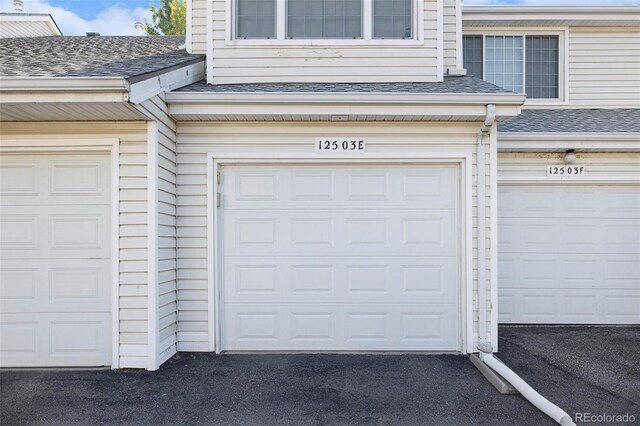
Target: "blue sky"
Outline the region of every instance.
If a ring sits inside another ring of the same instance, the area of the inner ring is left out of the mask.
[[[50,13],[54,18],[65,35],[83,35],[89,31],[97,31],[104,35],[135,35],[134,23],[138,21],[143,22],[150,19],[149,8],[149,0],[24,0],[24,12],[39,13]],[[464,4],[515,4],[538,5],[613,5],[638,4],[638,0],[465,0]],[[0,0],[0,12],[13,12],[12,0]],[[159,5],[159,0],[155,2]]]

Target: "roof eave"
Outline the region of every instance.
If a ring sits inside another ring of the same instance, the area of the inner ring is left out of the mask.
[[[483,105],[492,104],[515,104],[522,105],[525,100],[525,94],[501,93],[437,93],[423,93],[381,92],[373,93],[351,92],[224,92],[172,92],[167,94],[167,101],[171,103],[216,105],[223,104],[289,104],[293,103],[304,104],[409,104],[479,104]]]

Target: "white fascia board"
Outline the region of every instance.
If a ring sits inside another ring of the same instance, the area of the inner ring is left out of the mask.
[[[234,104],[195,104],[169,103],[169,113],[179,121],[184,117],[198,116],[203,117],[210,117],[213,121],[219,116],[231,117],[236,116],[267,116],[271,117],[307,115],[312,116],[326,116],[343,115],[351,117],[356,116],[410,117],[454,117],[463,121],[477,121],[486,118],[486,104],[425,104],[409,103],[401,104],[379,103],[355,103],[349,104],[325,103],[319,104],[297,103],[270,103]],[[496,105],[496,115],[503,118],[517,116],[520,112],[520,106],[516,104]]]
[[[302,92],[274,93],[226,93],[220,92],[216,93],[208,92],[175,92],[167,94],[167,102],[172,103],[209,105],[276,104],[388,104],[449,105],[453,104],[466,105],[474,104],[479,105],[495,104],[499,105],[514,104],[523,105],[526,95],[520,94],[500,93],[496,94],[488,93],[459,94],[455,93],[428,94],[422,93],[368,93],[356,92],[334,93],[306,93]]]
[[[108,77],[102,78],[68,77],[5,77],[0,79],[0,102],[5,103],[72,102],[124,102],[128,100],[128,84],[125,79]]]
[[[500,152],[558,152],[570,149],[599,152],[640,152],[640,133],[498,133],[498,147]]]
[[[134,83],[130,85],[129,101],[135,104],[139,104],[163,92],[167,92],[198,82],[204,78],[205,67],[204,60],[196,63],[181,67],[153,77]]]
[[[564,25],[573,25],[608,26],[612,25],[629,26],[637,26],[640,19],[640,9],[634,6],[594,6],[590,7],[578,6],[483,6],[463,6],[463,25],[468,27],[477,26],[521,25],[525,22],[530,23],[538,21],[538,25],[550,26],[560,23]]]

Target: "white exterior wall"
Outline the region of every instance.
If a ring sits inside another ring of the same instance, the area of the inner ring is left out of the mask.
[[[119,202],[119,288],[118,288],[120,308],[119,313],[119,357],[117,364],[120,368],[147,368],[148,337],[147,262],[147,225],[148,221],[147,208],[147,128],[144,122],[92,123],[5,123],[1,125],[0,138],[24,139],[26,146],[49,140],[57,140],[57,145],[51,145],[51,150],[60,151],[66,149],[80,150],[84,148],[71,141],[98,139],[119,139],[120,174],[119,179],[119,199],[111,203]],[[63,141],[69,141],[68,145]]]
[[[178,351],[207,351],[212,349],[208,321],[208,269],[210,265],[208,257],[207,222],[208,211],[216,207],[207,204],[207,153],[212,151],[240,153],[261,152],[308,153],[315,137],[321,134],[357,135],[366,137],[368,152],[424,157],[440,155],[445,152],[472,156],[475,165],[476,138],[480,125],[471,123],[436,123],[432,124],[412,123],[339,124],[335,123],[218,123],[179,123],[178,135]],[[487,249],[487,300],[492,300],[491,281],[495,282],[493,260],[492,231],[496,222],[495,210],[492,202],[496,190],[495,171],[497,154],[494,132],[487,142],[486,159],[486,207],[487,216],[486,231]],[[477,271],[476,186],[473,182],[471,198],[473,222],[462,226],[471,230],[473,257],[471,268],[473,278],[472,293],[473,301],[462,295],[462,303],[477,307]],[[477,342],[478,324],[476,309],[472,318],[462,319],[463,328],[473,327],[473,341]],[[496,313],[489,311],[487,326],[496,347]],[[473,351],[472,342],[467,341],[466,350]]]
[[[34,37],[51,36],[61,35],[57,32],[54,32],[51,27],[49,22],[51,19],[47,17],[40,20],[23,20],[19,18],[11,22],[11,17],[2,17],[0,20],[0,38]]]
[[[576,107],[640,107],[640,31],[632,28],[618,28],[614,27],[594,28],[570,27],[569,32],[569,55],[568,60],[569,70],[568,74],[569,104]]]
[[[189,26],[191,33],[191,53],[198,54],[207,54],[207,0],[190,0],[189,6],[191,9],[191,22]]]
[[[458,62],[458,43],[461,42],[461,36],[460,34],[462,30],[459,26],[461,22],[461,1],[457,0],[443,0],[444,2],[443,33],[444,69],[453,68],[462,68],[462,64]],[[461,59],[462,52],[459,53]]]
[[[156,323],[155,327],[149,327],[153,336],[152,344],[155,348],[150,348],[150,369],[154,369],[175,354],[177,350],[177,326],[176,213],[176,122],[169,116],[167,106],[164,100],[164,94],[160,94],[142,103],[139,108],[153,119],[148,130],[153,133],[149,138],[149,155],[156,159],[155,164],[149,161],[149,179],[155,181],[149,185],[155,196],[151,203],[156,206],[154,221],[149,224],[152,228],[152,233],[156,235],[154,243],[149,245],[150,259],[155,259],[150,274],[149,285],[154,285],[154,291],[149,295],[155,299],[150,308],[156,311],[150,314],[149,320]]]
[[[553,181],[552,184],[579,184],[583,182],[617,181],[624,182],[640,182],[640,153],[615,153],[579,152],[575,164],[583,165],[587,168],[585,178],[580,180],[565,181],[561,182]],[[562,164],[564,153],[499,153],[498,178],[500,182],[525,182],[529,181],[548,182],[546,175],[546,165],[551,164]]]
[[[438,82],[438,0],[427,0],[420,4],[423,10],[422,42],[417,41],[387,40],[385,44],[352,40],[342,40],[332,45],[330,41],[311,44],[305,41],[287,40],[230,40],[227,10],[231,0],[212,0],[212,28],[213,46],[212,69],[213,84],[271,82]],[[207,33],[199,24],[205,0],[193,0],[193,22],[194,52],[199,53],[201,46],[197,34]],[[455,12],[455,8],[447,7],[448,13]]]

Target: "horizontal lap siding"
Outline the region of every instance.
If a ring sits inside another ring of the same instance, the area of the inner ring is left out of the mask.
[[[147,320],[147,164],[147,136],[145,124],[121,122],[116,124],[96,123],[69,123],[2,123],[0,136],[24,137],[30,140],[47,138],[67,140],[77,139],[116,138],[120,141],[119,149],[120,153],[119,180],[120,189],[119,206],[120,210],[119,223],[120,246],[119,251],[120,284],[119,288],[120,350],[119,368],[146,368],[148,347]]]
[[[207,0],[191,0],[192,16],[191,30],[192,32],[192,53],[197,54],[206,54],[206,35],[207,31],[206,18],[207,20],[206,13]]]
[[[456,59],[457,47],[456,43],[457,37],[457,32],[462,30],[457,28],[456,9],[461,6],[459,0],[444,0],[444,6],[443,28],[444,62],[445,71],[449,68],[457,68],[457,63]]]
[[[208,304],[207,212],[214,206],[207,206],[207,152],[255,152],[262,151],[296,153],[307,153],[316,135],[331,133],[346,135],[350,134],[367,137],[368,152],[409,153],[423,152],[428,153],[449,152],[472,153],[475,162],[477,125],[462,123],[417,124],[413,123],[377,123],[342,125],[338,124],[304,123],[295,124],[215,123],[189,124],[179,124],[178,141],[177,209],[178,213],[178,351],[209,351]],[[491,185],[491,145],[487,140],[486,163],[486,247],[491,248]],[[471,273],[474,278],[473,298],[477,301],[477,238],[473,237],[474,260]],[[487,298],[491,301],[491,255],[487,252]],[[472,203],[474,212],[477,205],[475,184],[472,190]],[[477,342],[477,310],[474,319],[474,333],[473,340]],[[476,221],[474,213],[473,235],[477,235]]]
[[[300,46],[290,45],[268,46],[226,45],[226,0],[213,0],[213,74],[214,84],[264,82],[332,82],[437,81],[436,42],[437,35],[436,24],[436,1],[424,1],[424,44],[417,46]],[[194,8],[201,3],[207,3],[194,0]]]
[[[176,124],[168,114],[167,106],[161,94],[152,98],[141,105],[157,124],[158,139],[157,154],[157,263],[158,327],[158,363],[161,364],[177,352],[177,294],[176,199]]]
[[[640,31],[628,29],[612,28],[600,29],[578,28],[570,28],[569,35],[569,102],[572,106],[589,107],[640,107]]]

